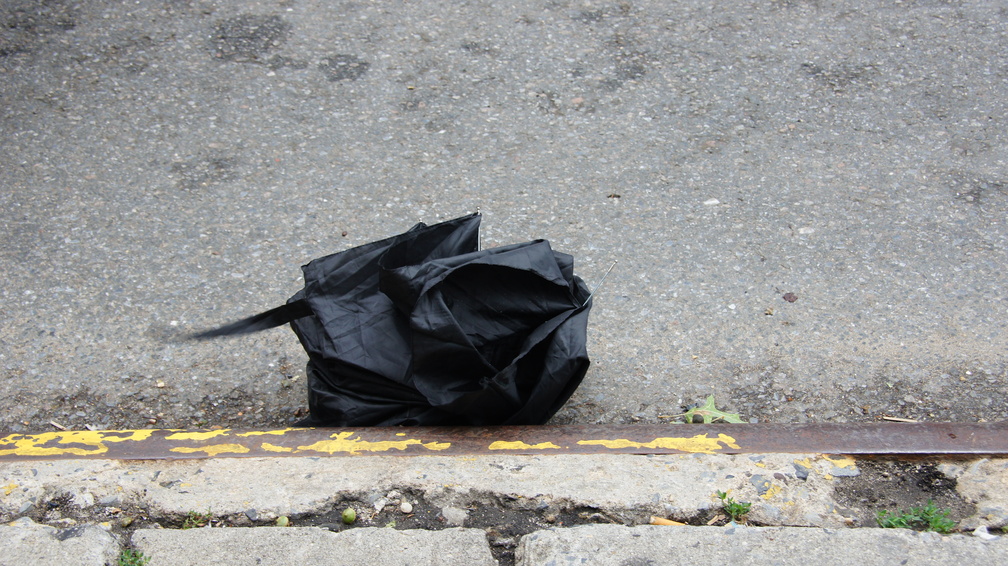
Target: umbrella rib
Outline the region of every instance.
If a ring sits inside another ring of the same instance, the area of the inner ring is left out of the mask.
[[[582,305],[583,306],[587,304],[598,290],[609,274],[618,262],[618,260],[614,260],[601,279],[592,290],[588,297],[585,300]]]

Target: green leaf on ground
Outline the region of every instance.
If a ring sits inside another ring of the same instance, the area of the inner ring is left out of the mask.
[[[690,409],[683,414],[687,423],[692,423],[697,416],[701,417],[704,424],[709,424],[719,419],[725,422],[741,424],[743,422],[738,413],[728,413],[716,408],[714,396],[710,394],[703,405],[696,407]]]

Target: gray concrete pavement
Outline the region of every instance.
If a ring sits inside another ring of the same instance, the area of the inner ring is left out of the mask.
[[[120,555],[120,544],[114,537],[99,526],[94,524],[77,526],[60,529],[47,525],[38,524],[27,518],[21,518],[7,525],[0,525],[0,538],[3,542],[4,551],[0,556],[0,565],[6,566],[74,564],[84,566],[104,566],[116,563]]]
[[[497,566],[498,562],[492,557],[485,533],[480,529],[451,528],[439,531],[409,530],[404,531],[386,528],[364,528],[335,533],[326,529],[265,527],[253,529],[243,529],[141,530],[133,534],[131,542],[135,548],[151,558],[150,566],[165,565],[187,566],[257,564],[301,566],[305,564],[336,564],[348,566],[410,566],[451,564],[481,566]]]
[[[1008,22],[1001,2],[769,2],[711,7],[707,2],[336,2],[142,1],[130,3],[8,0],[0,4],[0,369],[0,426],[36,432],[53,422],[70,427],[282,426],[304,405],[303,353],[293,335],[281,329],[246,338],[197,344],[173,342],[171,337],[275,306],[299,289],[299,266],[316,257],[406,229],[417,220],[434,221],[482,209],[487,246],[543,237],[577,258],[577,270],[593,285],[614,258],[621,261],[597,297],[588,348],[596,364],[557,422],[657,421],[710,394],[745,418],[772,421],[875,419],[881,415],[941,421],[1008,418],[1006,304],[1008,181]]]
[[[1004,564],[1008,543],[1004,537],[989,541],[959,535],[944,537],[931,533],[885,529],[850,529],[846,530],[731,527],[725,528],[657,526],[626,527],[613,525],[592,525],[563,530],[551,530],[534,533],[523,538],[517,553],[518,565],[558,565],[575,563],[588,566],[665,564],[686,566],[700,563],[796,566],[813,563],[827,565],[898,564],[942,565],[960,562],[993,566]]]
[[[935,564],[966,563],[981,566],[1000,566],[1008,549],[1006,537],[983,538],[958,535],[945,536],[904,530],[741,527],[707,527],[588,525],[566,529],[549,529],[528,534],[519,541],[514,563],[523,566],[578,564],[669,564],[684,565],[710,562],[784,566],[814,563],[836,565]],[[497,565],[483,530],[455,528],[437,531],[360,528],[337,533],[313,527],[207,528],[187,530],[145,529],[134,532],[129,546],[149,559],[148,566],[217,564],[223,566],[254,564],[299,565],[307,563],[322,564],[395,566],[452,564]],[[118,546],[100,527],[87,527],[87,537],[60,539],[50,532],[39,538],[31,537],[47,528],[25,522],[0,528],[7,550],[0,565],[112,564],[118,555]]]

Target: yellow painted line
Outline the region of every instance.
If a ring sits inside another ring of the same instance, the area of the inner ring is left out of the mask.
[[[231,443],[224,443],[198,447],[183,447],[183,446],[171,448],[172,452],[187,454],[193,454],[201,452],[205,452],[210,457],[214,457],[223,454],[243,454],[247,453],[251,450],[244,445]]]
[[[488,450],[532,450],[555,449],[560,449],[560,447],[551,442],[543,442],[532,445],[521,441],[495,441],[488,446]]]
[[[262,436],[267,435],[282,436],[291,431],[302,430],[304,429],[288,428],[283,429],[274,430],[258,431],[249,431],[237,434],[238,437],[243,437]]]
[[[0,456],[8,455],[31,456],[49,456],[64,455],[91,456],[105,454],[108,450],[107,443],[147,440],[155,431],[153,430],[111,431],[66,431],[43,433],[30,435],[14,434],[0,439]]]
[[[27,435],[14,434],[0,439],[0,455],[37,456],[96,456],[106,453],[110,442],[140,442],[150,439],[155,432],[164,433],[163,439],[173,445],[168,451],[178,454],[204,454],[211,456],[226,454],[248,454],[251,450],[244,440],[259,436],[282,436],[290,432],[307,430],[287,428],[274,430],[234,432],[230,429],[203,431],[187,431],[150,429],[129,431],[65,431]],[[353,431],[342,431],[333,434],[327,439],[294,448],[261,441],[256,447],[266,452],[294,454],[318,452],[331,455],[336,453],[357,454],[364,452],[375,453],[406,450],[410,446],[420,446],[434,452],[445,451],[453,445],[449,442],[427,441],[417,438],[408,438],[405,432],[394,433],[397,440],[368,441],[361,438]],[[723,434],[711,439],[706,433],[690,437],[660,437],[648,442],[638,442],[625,439],[589,439],[576,441],[578,445],[602,447],[615,450],[631,448],[646,449],[665,449],[693,453],[713,453],[725,447],[740,448],[733,437]],[[531,444],[524,441],[486,440],[485,450],[496,451],[563,450],[557,443],[547,441]],[[198,444],[210,440],[224,441],[228,439],[235,441],[203,445]]]
[[[724,434],[718,434],[718,438],[709,438],[706,433],[690,437],[661,437],[649,442],[636,442],[625,439],[609,440],[605,439],[591,440],[581,440],[576,443],[580,445],[597,445],[612,449],[638,448],[647,449],[668,449],[691,453],[703,453],[712,454],[722,449],[721,443],[727,447],[740,449],[734,438]]]
[[[231,431],[228,429],[221,429],[219,430],[187,432],[178,432],[167,436],[165,440],[182,440],[201,441],[222,436],[228,436]]]
[[[824,477],[833,470],[857,468],[856,454],[1008,454],[1008,424],[988,423],[874,424],[793,424],[769,425],[751,424],[667,426],[663,425],[590,425],[478,427],[388,427],[344,429],[314,428],[282,428],[262,430],[198,430],[156,429],[97,431],[62,431],[33,434],[10,434],[0,437],[0,461],[63,458],[159,459],[163,458],[311,456],[352,456],[364,454],[393,455],[564,454],[758,453],[777,452],[796,454],[795,463]]]
[[[445,450],[450,447],[450,443],[429,442],[425,443],[418,439],[407,439],[399,441],[365,441],[359,438],[350,438],[357,433],[348,431],[335,434],[331,436],[331,440],[324,440],[308,445],[298,446],[298,452],[306,451],[323,452],[331,455],[338,452],[353,454],[361,452],[385,452],[391,450],[403,450],[412,445],[419,445],[430,450],[437,451]]]

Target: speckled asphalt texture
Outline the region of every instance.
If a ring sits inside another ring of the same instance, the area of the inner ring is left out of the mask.
[[[278,305],[300,288],[300,264],[404,229],[482,210],[485,246],[543,238],[577,258],[576,270],[593,286],[614,260],[620,261],[598,293],[589,328],[592,369],[555,422],[659,422],[712,393],[720,406],[760,421],[911,419],[968,421],[1008,419],[1008,256],[1008,13],[1002,2],[770,2],[710,5],[705,2],[460,2],[188,1],[86,2],[0,1],[0,428],[8,430],[96,427],[274,426],[288,423],[305,409],[304,353],[291,331],[281,328],[249,337],[193,344],[178,337]]]

